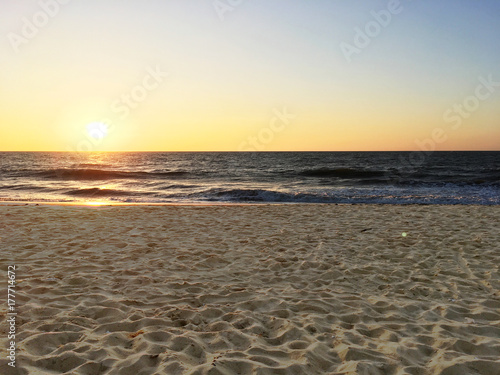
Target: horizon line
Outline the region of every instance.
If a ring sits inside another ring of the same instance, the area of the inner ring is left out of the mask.
[[[0,153],[16,153],[20,152],[31,153],[46,153],[50,152],[57,153],[130,153],[272,153],[284,153],[293,152],[297,153],[328,152],[421,152],[425,153],[444,152],[500,152],[500,149],[470,150],[456,149],[458,150],[264,150],[248,151],[226,150],[149,150],[145,151],[137,150],[105,150],[83,151],[73,151],[51,150],[0,150]]]

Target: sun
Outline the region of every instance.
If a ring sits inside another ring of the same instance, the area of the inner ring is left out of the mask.
[[[100,122],[93,122],[86,125],[87,132],[90,137],[96,139],[100,139],[98,140],[105,138],[108,134],[108,125],[104,123]]]

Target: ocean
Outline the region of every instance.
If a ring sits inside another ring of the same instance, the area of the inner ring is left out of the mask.
[[[461,204],[500,205],[500,152],[261,152],[257,153],[217,152],[101,152],[85,153],[47,152],[0,152],[0,201],[51,202],[101,202],[168,203],[329,203],[356,204]]]

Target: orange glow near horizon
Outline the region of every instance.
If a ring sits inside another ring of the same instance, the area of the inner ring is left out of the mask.
[[[151,0],[146,8],[135,2],[72,2],[61,6],[61,12],[17,47],[10,36],[0,46],[3,72],[0,90],[0,151],[415,151],[422,150],[422,143],[437,150],[500,150],[498,95],[500,91],[500,76],[496,74],[500,55],[495,36],[500,33],[500,24],[493,16],[500,7],[490,2],[479,7],[471,1],[456,7],[441,7],[432,2],[406,2],[387,27],[348,59],[340,46],[354,41],[356,28],[362,29],[387,3],[289,0],[286,11],[266,1],[247,2],[226,13],[223,21],[211,2],[202,2],[196,7],[188,2]],[[23,33],[23,20],[42,12],[36,2],[10,2],[0,14],[0,33],[5,36]],[[445,134],[438,142],[432,137],[437,128]]]

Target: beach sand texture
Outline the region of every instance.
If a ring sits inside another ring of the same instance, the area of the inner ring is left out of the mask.
[[[2,261],[0,374],[387,374],[500,375],[500,206],[431,206],[313,205],[72,207],[64,206],[0,206],[0,248]],[[7,366],[6,284],[8,264],[17,265],[17,369]]]

